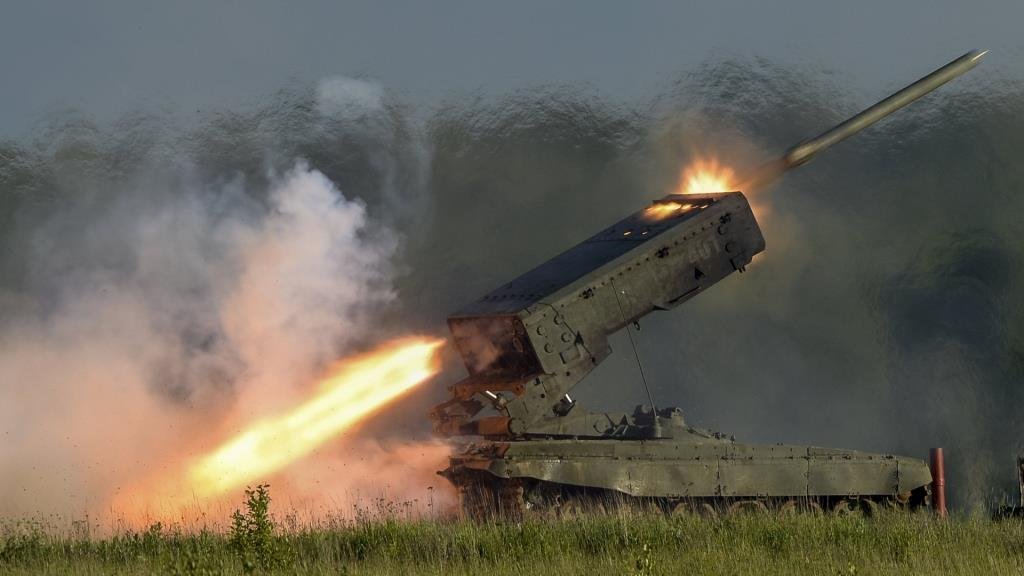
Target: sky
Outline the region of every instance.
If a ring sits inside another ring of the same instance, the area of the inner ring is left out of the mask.
[[[608,96],[632,100],[651,94],[677,72],[723,56],[762,57],[834,71],[871,97],[970,49],[992,49],[988,64],[1019,75],[1024,69],[1020,24],[1024,19],[1024,3],[1008,0],[989,2],[937,1],[779,2],[565,2],[523,1],[351,2],[267,0],[206,2],[200,1],[165,2],[117,0],[85,2],[43,0],[6,6],[0,24],[0,68],[5,76],[0,96],[0,137],[24,136],[54,111],[72,108],[105,122],[130,109],[153,107],[174,111],[188,118],[195,110],[243,104],[289,85],[337,75],[370,77],[409,102],[426,105],[468,93],[501,93],[543,84],[589,85]]]

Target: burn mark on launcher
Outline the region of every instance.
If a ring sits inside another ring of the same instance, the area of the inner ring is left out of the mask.
[[[454,339],[467,367],[471,374],[504,375],[532,374],[540,371],[540,367],[521,321],[515,316],[452,318],[449,323]]]

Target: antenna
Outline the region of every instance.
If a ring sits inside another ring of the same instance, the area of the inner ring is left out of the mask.
[[[614,284],[614,280],[611,280],[612,289],[615,295],[616,303],[620,312],[620,316],[626,325],[626,332],[636,361],[643,385],[651,405],[655,437],[661,437],[661,432],[657,409],[645,375],[635,342],[630,329],[630,323],[626,320],[622,306],[619,297],[620,291]],[[634,320],[633,324],[639,326]]]

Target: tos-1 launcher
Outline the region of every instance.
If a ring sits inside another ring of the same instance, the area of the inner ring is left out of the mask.
[[[766,245],[746,197],[737,191],[708,194],[670,195],[660,199],[479,299],[448,319],[449,328],[470,376],[449,387],[452,397],[429,412],[436,432],[446,436],[527,437],[606,437],[624,422],[620,416],[575,409],[569,391],[611,353],[607,337],[655,310],[667,310],[680,305],[736,271],[741,272]],[[779,158],[756,169],[742,183],[746,189],[767,184],[786,171],[806,163],[822,151],[864,129],[974,67],[985,52],[970,52],[816,137],[792,147]],[[657,414],[651,427],[631,428],[643,437],[661,437]],[[478,416],[486,406],[493,409],[492,415]]]

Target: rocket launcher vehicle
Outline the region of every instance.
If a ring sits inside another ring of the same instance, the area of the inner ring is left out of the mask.
[[[611,494],[650,499],[669,507],[698,504],[703,507],[794,505],[797,497],[810,506],[872,506],[884,501],[907,505],[923,505],[931,476],[924,461],[898,456],[802,446],[740,444],[723,435],[689,427],[677,408],[638,407],[632,414],[595,413],[578,406],[569,393],[611,352],[607,338],[652,312],[673,309],[750,264],[753,257],[765,249],[765,240],[744,194],[738,190],[707,194],[677,194],[663,197],[493,291],[447,318],[452,337],[469,375],[448,388],[452,396],[429,412],[436,433],[445,436],[484,438],[453,458],[443,474],[458,486],[468,515],[521,514],[525,509],[574,507],[583,498]],[[970,52],[816,137],[801,142],[741,180],[746,189],[762,186],[974,67],[985,52]]]

